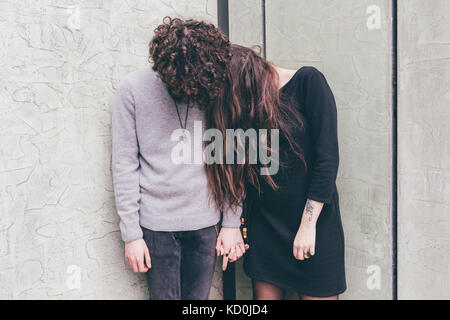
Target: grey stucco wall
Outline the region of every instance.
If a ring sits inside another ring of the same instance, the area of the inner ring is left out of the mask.
[[[398,136],[399,204],[399,280],[399,299],[450,299],[450,112],[450,2],[446,0],[400,0],[399,5],[399,83]]]
[[[127,1],[117,0],[99,1],[40,0],[12,1],[0,0],[0,260],[0,299],[143,299],[147,297],[147,288],[143,276],[136,276],[128,267],[123,257],[123,244],[120,238],[114,204],[110,165],[110,136],[112,97],[118,81],[125,74],[147,64],[147,45],[155,28],[165,15],[199,18],[217,22],[216,0],[177,1],[173,0],[135,0]],[[221,298],[219,274],[216,275],[211,297]]]
[[[231,41],[238,44],[249,47],[256,46],[262,46],[263,37],[262,30],[263,26],[262,17],[262,9],[261,0],[229,0],[229,36]]]
[[[342,299],[390,299],[392,290],[391,201],[391,44],[390,0],[369,1],[353,0],[288,0],[270,1],[266,3],[266,32],[267,58],[281,67],[296,69],[304,65],[313,65],[325,74],[335,94],[339,114],[340,164],[338,183],[342,216],[346,239],[346,262],[348,289]],[[261,14],[261,1],[245,0],[231,0],[231,4],[246,8],[240,11],[233,8],[239,14],[230,17],[230,40],[249,46],[260,39],[261,28],[255,17]],[[249,297],[248,284],[242,271],[237,270],[243,281],[239,292],[244,297]],[[232,28],[243,21],[246,27]]]

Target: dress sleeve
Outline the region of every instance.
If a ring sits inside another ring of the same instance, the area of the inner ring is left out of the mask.
[[[337,111],[334,96],[323,74],[313,67],[308,67],[302,83],[303,108],[309,125],[312,144],[312,159],[309,169],[309,179],[308,198],[323,203],[330,203],[332,200],[339,163],[339,155],[337,129]]]

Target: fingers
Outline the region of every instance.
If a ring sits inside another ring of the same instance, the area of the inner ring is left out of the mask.
[[[127,258],[127,260],[129,264],[133,271],[133,272],[137,273],[139,269],[138,268],[137,261],[135,259],[131,258]]]
[[[222,267],[223,271],[225,271],[229,262],[234,262],[238,259],[236,251],[236,245],[234,245],[230,248],[223,248],[223,262]]]
[[[145,252],[145,254],[144,258],[146,263],[146,266],[149,270],[151,267],[151,259],[150,254],[148,248]]]
[[[248,245],[246,245],[242,242],[238,244],[240,245],[239,246],[243,254],[245,254],[246,250],[248,249]]]
[[[243,255],[245,252],[244,245],[242,244],[237,244],[235,249],[236,255],[236,260],[240,259]]]
[[[309,251],[311,256],[314,256],[315,252],[315,247],[313,246],[312,245]]]
[[[125,243],[125,257],[128,263],[134,272],[147,272],[150,267],[151,269],[151,260],[149,250],[143,238]]]
[[[228,262],[234,262],[241,258],[242,257],[244,253],[239,245],[235,245],[234,254],[231,254],[231,251],[229,257]]]
[[[307,248],[303,250],[303,253],[304,259],[309,259],[310,257],[309,248]]]
[[[125,257],[127,261],[134,273],[143,272],[147,272],[150,267],[151,269],[151,263],[150,254],[148,250],[149,249],[143,251],[142,253],[142,257],[134,255]]]
[[[299,255],[298,256],[299,249],[297,245],[295,244],[294,243],[293,250],[293,254],[295,258],[295,259],[300,260]]]
[[[294,257],[298,260],[303,260],[311,258],[315,253],[314,246],[294,245],[293,252]]]
[[[233,250],[235,250],[235,254],[233,255],[231,251],[230,253],[228,261],[229,262],[234,262],[241,258],[246,252],[249,248],[249,245],[242,242],[241,242],[237,244],[236,244]]]
[[[249,245],[242,242],[240,242],[230,247],[232,248],[227,248],[221,245],[219,250],[218,250],[223,257],[222,268],[223,271],[225,271],[227,267],[228,263],[231,263],[236,261],[242,257],[249,248]],[[216,249],[217,251],[217,246]]]
[[[297,253],[299,261],[300,260],[304,260],[304,256],[303,254],[304,252],[302,247],[301,247],[297,249]]]
[[[217,240],[216,248],[217,256],[221,255],[220,254],[220,252],[221,244],[220,239]]]
[[[231,247],[229,255],[229,260],[234,261],[236,261],[237,260],[236,247],[235,245]]]
[[[315,254],[315,250],[314,245],[312,245],[305,247],[303,250],[304,258],[307,259],[311,258]]]
[[[145,272],[149,269],[144,265],[144,257],[139,257],[137,261],[138,271],[141,272]]]
[[[230,254],[231,248],[225,244],[225,247],[223,244],[221,247],[221,255],[223,256],[222,269],[224,271],[226,270],[228,263],[230,259]]]
[[[228,253],[224,254],[223,257],[222,270],[225,271],[227,267],[228,261]]]
[[[219,238],[217,242],[216,249],[219,257],[220,254],[221,255],[223,256],[225,252],[222,239],[219,235]]]

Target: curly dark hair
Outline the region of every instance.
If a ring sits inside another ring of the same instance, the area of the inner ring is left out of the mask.
[[[165,17],[162,24],[155,29],[155,34],[149,44],[149,57],[153,62],[153,69],[158,72],[161,79],[166,85],[171,96],[177,101],[182,101],[188,104],[195,102],[199,107],[204,108],[215,102],[223,94],[223,84],[226,78],[227,63],[231,58],[230,42],[226,36],[216,27],[212,24],[191,19],[185,21],[178,18]]]

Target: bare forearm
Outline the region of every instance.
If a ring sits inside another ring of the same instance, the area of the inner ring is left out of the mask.
[[[293,254],[296,259],[301,260],[307,259],[315,255],[315,245],[316,223],[321,212],[323,207],[323,203],[308,199],[307,199],[303,213],[300,226],[298,231],[294,240],[293,250]]]
[[[323,203],[308,199],[307,199],[302,218],[301,223],[302,226],[313,226],[315,225],[324,205]]]

